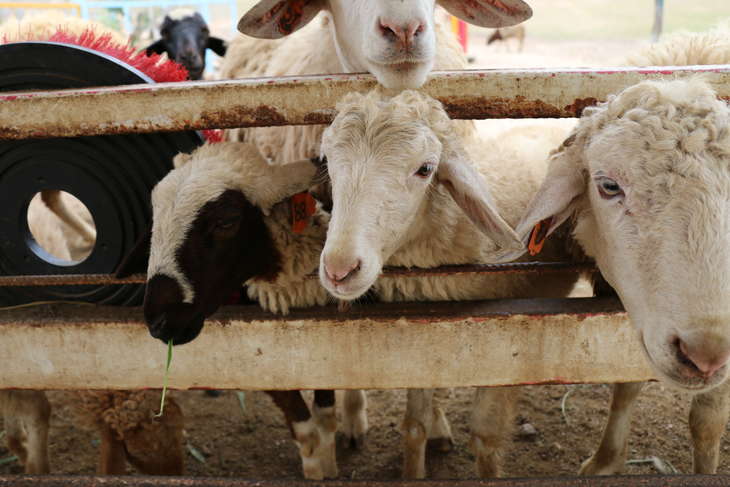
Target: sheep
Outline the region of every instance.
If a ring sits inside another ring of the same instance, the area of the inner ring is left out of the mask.
[[[523,242],[528,242],[538,222],[543,229],[538,239],[543,239],[565,220],[571,228],[568,239],[574,239],[588,256],[594,258],[603,277],[617,293],[639,335],[646,357],[661,381],[694,393],[689,421],[694,447],[694,472],[715,473],[718,464],[719,444],[730,413],[730,384],[727,380],[730,351],[730,311],[727,302],[729,261],[725,252],[730,240],[726,225],[730,187],[730,109],[707,83],[699,78],[685,81],[642,82],[620,92],[598,107],[585,109],[576,129],[552,155],[546,178],[516,229]],[[625,462],[632,409],[642,383],[616,384],[610,415],[599,449],[581,466],[581,474],[612,474],[620,471]]]
[[[152,337],[179,344],[193,340],[201,331],[204,321],[245,283],[247,294],[265,309],[277,313],[287,313],[290,308],[327,304],[328,296],[316,280],[307,278],[316,268],[324,240],[328,216],[306,193],[318,169],[309,159],[282,165],[271,165],[253,145],[233,141],[202,145],[192,153],[176,155],[174,169],[155,187],[152,194],[153,222],[149,243],[142,241],[117,272],[120,276],[133,272],[137,263],[147,261],[137,255],[149,248],[144,314]],[[299,391],[270,391],[273,401],[283,411],[301,456],[304,476],[311,479],[337,476],[335,449],[335,391],[315,391],[311,413]],[[368,430],[364,395],[359,391],[346,391],[344,418],[346,433],[355,442]]]
[[[638,53],[628,57],[628,64],[634,66],[677,66],[700,65],[720,65],[730,63],[730,25],[721,25],[710,31],[701,33],[684,33],[673,35],[664,41],[650,46]]]
[[[730,45],[727,25],[721,25],[708,32],[688,34],[684,33],[675,35],[660,43],[652,45],[627,59],[628,64],[636,66],[691,65],[722,64],[730,63]],[[584,462],[579,471],[580,474],[613,474],[621,471],[626,459],[631,418],[636,399],[644,385],[643,383],[624,383],[615,384],[609,418],[599,446],[595,453]],[[690,414],[690,423],[695,444],[694,471],[697,473],[715,473],[717,466],[717,432],[727,421],[728,413],[722,409],[730,407],[723,396],[730,391],[717,390],[706,394],[699,394],[693,398]]]
[[[148,55],[154,53],[158,54],[167,53],[168,57],[187,68],[189,80],[201,80],[205,69],[205,58],[207,48],[222,57],[226,54],[227,43],[218,37],[210,36],[208,26],[200,13],[187,9],[176,9],[166,15],[160,27],[160,38],[144,49]]]
[[[99,471],[103,474],[124,474],[126,470],[125,459],[144,474],[182,475],[184,458],[183,441],[183,418],[181,409],[172,398],[166,399],[165,414],[160,418],[154,417],[160,402],[160,392],[143,390],[139,391],[77,391],[72,393],[78,423],[96,429],[101,437]],[[47,447],[48,422],[50,414],[50,406],[43,391],[7,391],[0,394],[10,448],[25,464],[26,473],[45,473],[49,472]],[[66,238],[75,232],[67,223],[43,203],[37,195],[29,204],[28,223],[36,242],[48,252],[60,259],[68,260],[77,259],[88,243],[82,238]],[[77,211],[82,204],[62,193],[70,211]],[[81,242],[81,248],[73,248],[76,242]]]
[[[564,296],[573,288],[576,276],[543,276],[538,282],[523,275],[489,275],[433,277],[393,277],[377,279],[384,265],[430,267],[446,264],[492,262],[502,254],[522,245],[507,222],[517,222],[543,177],[548,150],[565,137],[565,130],[529,131],[522,129],[497,141],[459,133],[439,102],[411,90],[391,98],[376,90],[366,95],[351,93],[337,104],[337,117],[323,135],[322,148],[331,181],[333,204],[331,219],[319,267],[320,282],[336,299],[353,300],[372,288],[377,298],[385,301],[424,300],[468,300],[503,297]],[[477,471],[480,476],[500,475],[499,453],[512,416],[515,388],[480,388],[477,392],[472,421],[472,446],[475,454]],[[442,410],[434,405],[431,390],[409,390],[404,424],[404,477],[425,477],[425,448],[428,437],[448,446],[452,437]],[[568,260],[568,251],[559,245],[545,249],[545,259]]]
[[[522,51],[524,46],[525,30],[524,24],[519,24],[519,25],[497,29],[487,38],[486,45],[490,45],[494,42],[499,41],[504,42],[504,45],[507,46],[508,39],[513,38],[517,40],[518,44],[518,51]]]
[[[125,45],[129,42],[125,35],[98,22],[68,15],[60,11],[54,10],[50,10],[24,16],[22,20],[12,17],[0,24],[0,40],[4,43],[31,40],[47,39],[60,30],[67,33],[80,34],[86,31],[91,31],[98,36],[105,35],[109,36],[112,43]]]
[[[263,0],[251,9],[240,21],[238,30],[253,37],[276,38],[294,32],[283,39],[268,41],[256,40],[243,36],[233,41],[221,67],[221,78],[295,75],[366,71],[374,74],[382,85],[394,90],[421,87],[431,69],[447,70],[466,69],[468,64],[461,47],[450,30],[435,20],[435,2],[431,0],[410,0],[403,2],[360,0],[330,0],[326,2],[291,0],[275,15],[270,15],[282,2]],[[254,142],[267,156],[278,163],[314,157],[318,151],[324,125],[273,127],[226,131],[226,139]],[[474,1],[467,7],[461,0],[441,0],[439,4],[457,16],[477,25],[497,27],[521,22],[531,16],[530,7],[520,0],[504,0],[500,2]],[[322,8],[326,14],[299,32],[295,31],[311,21]],[[284,19],[295,18],[284,32],[279,28]],[[463,121],[464,130],[473,130],[473,122]]]
[[[2,415],[8,448],[19,460],[27,474],[45,474],[50,472],[47,448],[48,433],[51,407],[43,391],[32,391],[14,390],[12,391],[0,391],[0,414]]]

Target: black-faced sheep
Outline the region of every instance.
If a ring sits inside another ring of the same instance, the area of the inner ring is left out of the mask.
[[[543,276],[540,280],[514,275],[496,275],[378,278],[384,265],[431,267],[446,264],[493,262],[503,252],[523,247],[508,223],[516,223],[545,174],[547,151],[565,137],[566,130],[522,132],[493,141],[459,133],[438,101],[409,90],[391,98],[375,91],[366,95],[348,94],[338,105],[338,115],[323,136],[322,152],[327,158],[333,201],[331,220],[319,268],[320,282],[334,296],[345,301],[357,298],[370,288],[383,301],[460,300],[508,297],[566,296],[575,283],[576,276]],[[490,388],[477,391],[472,422],[472,443],[480,476],[494,476],[500,474],[499,455],[510,421],[515,388]],[[425,449],[427,438],[451,439],[444,414],[433,405],[432,391],[410,390],[404,426],[404,476],[425,477]],[[545,248],[545,259],[565,260],[570,257],[562,246]]]
[[[199,13],[184,9],[177,9],[166,15],[160,27],[160,38],[145,49],[147,54],[154,53],[158,54],[167,53],[168,57],[187,68],[189,80],[198,80],[202,79],[206,64],[206,52],[208,48],[221,57],[226,54],[227,44],[224,40],[210,35],[208,25]]]
[[[316,280],[306,278],[316,269],[329,218],[307,194],[302,194],[312,183],[318,168],[309,159],[284,165],[271,165],[252,144],[228,142],[204,145],[190,155],[181,154],[175,158],[176,167],[155,188],[152,195],[153,219],[144,312],[152,336],[178,344],[189,342],[199,334],[205,320],[245,283],[248,295],[265,309],[286,314],[290,308],[327,304],[328,296]],[[305,477],[313,479],[336,476],[335,437],[336,428],[334,391],[315,391],[313,411],[309,410],[299,391],[274,391],[269,393],[284,413],[300,452]],[[360,391],[347,391],[345,414],[346,433],[355,439],[367,430],[364,399]],[[128,262],[139,262],[131,254]],[[130,272],[132,268],[120,269],[121,273]]]

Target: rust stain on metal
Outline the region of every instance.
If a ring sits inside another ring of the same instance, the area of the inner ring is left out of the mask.
[[[597,99],[592,97],[586,98],[580,98],[575,100],[572,104],[565,106],[563,110],[569,113],[573,113],[575,117],[580,117],[582,113],[584,108],[590,106],[594,106],[600,102]]]
[[[309,113],[304,116],[304,124],[327,124],[331,123],[337,113],[333,110],[327,112],[321,111],[313,112]]]
[[[537,99],[529,99],[519,94],[514,98],[499,98],[451,97],[439,98],[452,119],[513,118],[557,118],[564,117],[565,113],[561,109]]]

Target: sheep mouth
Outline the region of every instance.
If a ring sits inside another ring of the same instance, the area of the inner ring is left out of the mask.
[[[190,315],[186,313],[175,313],[174,311],[161,314],[151,322],[148,320],[148,329],[152,337],[160,340],[165,343],[172,341],[173,345],[180,345],[188,343],[196,338],[200,333],[204,324],[204,315],[201,313],[194,313]]]
[[[688,391],[697,392],[706,391],[715,387],[724,382],[726,373],[723,369],[719,371],[708,378],[704,378],[696,375],[697,367],[687,359],[675,343],[670,343],[672,354],[673,364],[661,364],[655,360],[649,351],[642,333],[640,341],[644,352],[654,370],[658,373],[659,377],[675,387]]]
[[[398,72],[409,72],[413,71],[418,70],[424,67],[425,62],[421,61],[411,60],[405,60],[401,61],[382,63],[374,63],[379,64],[382,68]]]

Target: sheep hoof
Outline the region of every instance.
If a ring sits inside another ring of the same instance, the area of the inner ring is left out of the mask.
[[[353,435],[344,433],[339,436],[339,443],[345,448],[352,450],[361,450],[365,447],[366,434],[357,434]]]
[[[620,473],[623,462],[620,461],[616,462],[610,462],[607,464],[600,464],[596,454],[595,454],[582,463],[581,467],[578,472],[578,475],[584,476],[607,475],[612,475]]]
[[[443,437],[439,438],[429,438],[427,444],[429,449],[432,450],[446,453],[452,450],[454,445],[453,439],[449,437]]]

